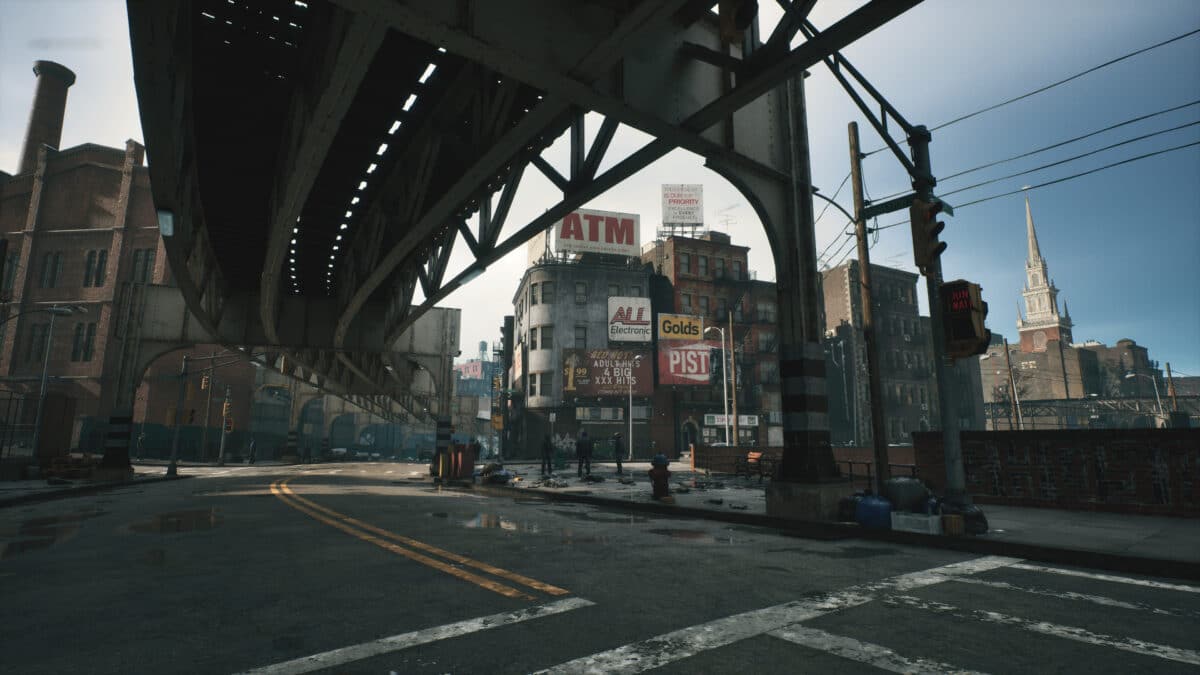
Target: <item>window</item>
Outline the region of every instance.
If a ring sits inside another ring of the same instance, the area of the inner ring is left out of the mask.
[[[630,286],[630,297],[642,297],[642,292],[640,286]]]
[[[541,327],[541,349],[551,349],[552,347],[553,326],[547,325]]]
[[[709,298],[706,296],[699,296],[699,304],[700,310],[702,315],[707,315],[709,311]]]
[[[529,397],[534,397],[538,395],[538,391],[537,387],[538,377],[538,373],[530,373],[528,377],[528,386],[527,393]]]
[[[690,312],[692,309],[692,296],[689,294],[681,294],[680,298],[681,300],[681,309],[686,312]]]
[[[775,331],[763,330],[758,333],[759,351],[773,351],[776,338]]]
[[[539,284],[533,283],[530,287],[530,293],[529,295],[530,299],[529,303],[531,307],[537,305],[539,302]]]
[[[18,253],[10,253],[5,265],[3,283],[2,289],[6,295],[11,293],[13,286],[15,282],[16,270],[20,257]]]
[[[708,256],[698,256],[698,276],[708,276]]]
[[[529,349],[534,350],[538,349],[538,328],[535,327],[530,329],[529,340]]]
[[[587,343],[587,328],[584,326],[575,326],[575,343],[574,345],[576,349],[586,349]]]
[[[741,323],[744,319],[743,310],[743,304],[739,301],[734,307],[733,311],[734,313],[734,320]]]
[[[732,260],[732,266],[733,278],[737,280],[741,280],[742,272],[742,264],[740,260]]]
[[[541,302],[544,304],[549,304],[553,303],[554,293],[554,281],[546,281],[541,284]]]
[[[714,258],[714,270],[716,278],[721,279],[725,277],[725,260],[722,258]]]
[[[84,287],[99,287],[103,286],[105,282],[108,251],[104,249],[88,251],[85,261],[83,284]]]
[[[728,302],[726,298],[718,298],[718,316],[722,318],[726,318],[728,311]]]
[[[680,273],[687,274],[691,274],[691,255],[688,253],[679,253],[679,259]]]
[[[43,255],[42,261],[42,265],[39,288],[55,288],[62,273],[63,256],[62,252],[51,252]]]
[[[96,323],[76,323],[74,330],[74,336],[72,347],[71,361],[76,362],[85,361],[91,361],[94,354],[94,349],[96,329]]]
[[[134,251],[133,260],[132,281],[137,282],[146,283],[150,282],[153,274],[155,255],[155,249],[138,249]]]
[[[620,288],[619,284],[608,284],[608,297],[615,297],[621,295]]]
[[[776,322],[776,306],[774,302],[767,300],[759,300],[757,303],[757,311],[759,320],[765,322]]]
[[[586,282],[575,282],[575,300],[576,304],[586,304],[588,290]]]
[[[43,359],[48,324],[34,324],[30,326],[29,341],[26,346],[25,355],[26,362],[39,361]]]
[[[73,362],[77,362],[82,360],[83,346],[86,327],[83,323],[76,323],[75,325],[73,338],[71,360]]]

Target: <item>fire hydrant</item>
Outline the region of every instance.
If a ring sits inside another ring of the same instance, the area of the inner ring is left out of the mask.
[[[670,496],[669,483],[670,472],[667,468],[669,461],[664,454],[661,453],[654,456],[651,461],[652,467],[648,472],[652,488],[652,499],[667,502],[673,502],[673,498]]]

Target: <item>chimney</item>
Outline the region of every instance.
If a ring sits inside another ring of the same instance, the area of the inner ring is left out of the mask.
[[[38,60],[34,63],[33,71],[37,78],[35,93],[21,155],[21,162],[16,174],[32,173],[36,169],[37,157],[40,146],[47,145],[57,149],[60,143],[68,88],[74,84],[76,77],[72,71],[58,63]]]

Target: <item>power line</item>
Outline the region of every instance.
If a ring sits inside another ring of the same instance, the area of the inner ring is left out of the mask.
[[[1194,121],[1189,123],[1143,135],[1113,144],[1091,151],[1022,171],[999,177],[950,191],[940,196],[947,196],[1027,174],[1032,173],[1087,157],[1125,145],[1163,134],[1173,132],[1193,126],[1200,125],[1200,121]]]
[[[960,171],[940,178],[940,181],[948,181],[964,175],[1016,160],[1021,159],[1082,140],[1131,124],[1200,104],[1200,99],[1191,102],[1132,118],[1079,136],[1027,151],[1014,156],[990,162]],[[883,201],[905,194],[909,190],[904,190],[879,198]]]
[[[838,248],[828,255],[823,252],[818,258],[818,262],[821,258],[830,259],[839,254],[844,249],[848,242],[853,241],[852,233],[843,230],[842,235],[842,241],[841,245],[837,247]],[[835,243],[837,242],[837,238],[826,247],[827,251]]]
[[[814,220],[814,223],[819,222],[827,210],[836,199],[838,195],[845,185],[851,174],[848,172],[839,185],[839,186],[829,201],[825,203],[824,207]]]
[[[1065,78],[1018,96],[983,108],[932,127],[931,131],[938,130],[1035,95],[1046,91],[1127,59],[1191,36],[1200,33],[1200,29],[1194,29],[1185,33],[1155,44],[1123,55],[1087,69]],[[882,147],[864,154],[868,156],[874,154],[887,148]]]

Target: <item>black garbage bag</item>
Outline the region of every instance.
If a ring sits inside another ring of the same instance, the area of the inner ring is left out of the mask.
[[[924,510],[924,505],[930,494],[929,490],[920,480],[910,477],[893,477],[884,482],[884,496],[892,503],[894,511],[917,512]]]
[[[964,521],[964,529],[966,533],[974,535],[986,534],[989,528],[986,517],[982,509],[976,504],[965,505],[942,501],[941,506],[942,514],[957,514],[962,516]]]
[[[864,496],[861,492],[856,494],[844,497],[839,500],[837,518],[838,522],[856,522],[856,516],[858,503]]]

